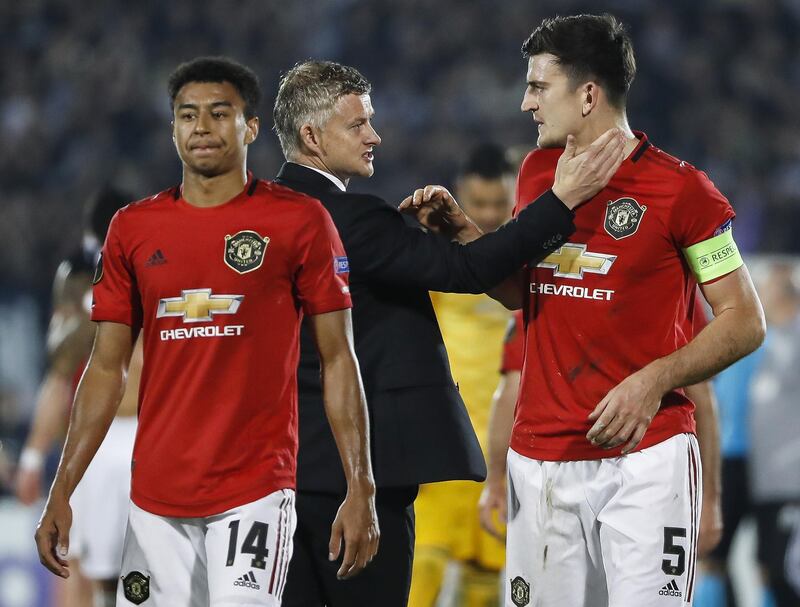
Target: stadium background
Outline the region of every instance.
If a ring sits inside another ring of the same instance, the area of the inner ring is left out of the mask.
[[[676,0],[670,3],[628,0],[602,2],[453,0],[313,0],[298,2],[251,0],[199,3],[188,0],[138,2],[71,0],[27,0],[0,4],[0,388],[0,606],[47,605],[47,578],[33,556],[32,528],[40,508],[21,510],[9,496],[14,463],[28,423],[43,362],[43,337],[49,310],[49,291],[55,267],[80,241],[82,203],[95,189],[112,182],[141,197],[178,183],[181,170],[170,137],[166,76],[180,62],[197,55],[226,54],[251,66],[259,73],[265,93],[261,135],[250,151],[249,165],[258,177],[273,177],[282,161],[271,119],[271,104],[281,72],[304,58],[328,58],[355,65],[374,83],[375,126],[384,140],[376,154],[374,179],[352,185],[396,202],[421,183],[449,183],[471,144],[488,139],[510,146],[533,145],[535,134],[530,118],[519,111],[526,69],[518,47],[545,15],[611,11],[628,24],[637,52],[638,73],[628,105],[631,126],[646,131],[656,145],[706,170],[719,188],[729,196],[737,212],[736,239],[745,254],[799,252],[800,127],[795,108],[800,91],[800,3],[796,0]]]

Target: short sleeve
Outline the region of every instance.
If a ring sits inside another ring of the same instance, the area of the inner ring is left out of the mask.
[[[522,311],[516,311],[509,322],[504,343],[502,360],[500,372],[504,374],[510,372],[522,370],[524,359],[524,324]]]
[[[329,214],[317,200],[306,204],[310,216],[306,226],[296,282],[297,295],[306,314],[313,315],[344,309],[352,307],[348,283],[349,263],[337,230]]]
[[[126,255],[123,243],[125,235],[120,215],[118,211],[111,222],[105,242],[93,277],[93,299],[90,318],[94,321],[110,321],[128,325],[135,328],[142,328],[142,310],[141,301],[131,261]]]
[[[718,235],[723,230],[728,229],[735,214],[727,198],[720,192],[706,174],[693,168],[688,168],[688,173],[684,186],[671,215],[671,228],[673,236],[680,247],[684,249]]]

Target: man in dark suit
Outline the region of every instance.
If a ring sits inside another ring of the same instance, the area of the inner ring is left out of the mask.
[[[298,526],[294,539],[294,554],[284,595],[284,607],[328,607],[406,606],[414,545],[413,503],[419,484],[453,479],[484,480],[486,469],[480,448],[449,368],[447,357],[428,290],[479,293],[493,288],[531,259],[543,257],[573,233],[572,208],[601,189],[621,161],[621,138],[611,131],[582,157],[565,158],[552,190],[503,228],[464,245],[413,226],[396,209],[375,196],[346,192],[350,177],[373,175],[372,151],[381,141],[371,124],[370,84],[353,68],[329,62],[306,62],[291,69],[282,79],[274,110],[275,125],[287,161],[275,181],[321,200],[339,230],[348,258],[338,260],[332,271],[350,271],[354,338],[369,408],[372,459],[377,488],[376,502],[381,533],[380,549],[372,564],[352,580],[336,581],[337,563],[328,561],[330,528],[346,486],[333,439],[325,419],[320,386],[320,367],[307,324],[303,326],[298,374],[300,438],[297,493]],[[434,188],[426,191],[436,196],[448,195]]]

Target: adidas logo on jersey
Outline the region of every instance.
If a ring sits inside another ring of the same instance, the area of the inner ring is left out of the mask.
[[[682,594],[677,585],[674,579],[670,583],[666,584],[659,592],[659,595],[666,596],[670,596],[681,597]]]
[[[252,571],[240,577],[234,581],[234,586],[238,586],[250,588],[256,590],[260,590],[260,585],[256,583],[256,579]]]
[[[167,261],[161,250],[157,248],[156,252],[151,255],[145,263],[145,267],[150,267],[167,263]]]

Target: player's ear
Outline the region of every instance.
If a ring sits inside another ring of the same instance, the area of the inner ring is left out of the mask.
[[[175,123],[174,120],[170,122],[171,132],[171,137],[174,144],[176,141],[175,127]]]
[[[260,126],[260,122],[258,117],[254,117],[246,121],[246,130],[245,134],[244,143],[248,145],[254,142],[258,135]]]
[[[582,90],[582,114],[584,117],[589,115],[596,106],[600,95],[600,89],[596,82],[590,81],[583,85]]]
[[[319,157],[322,156],[322,149],[320,144],[319,131],[309,123],[304,123],[300,128],[299,133],[302,146],[311,155]]]

